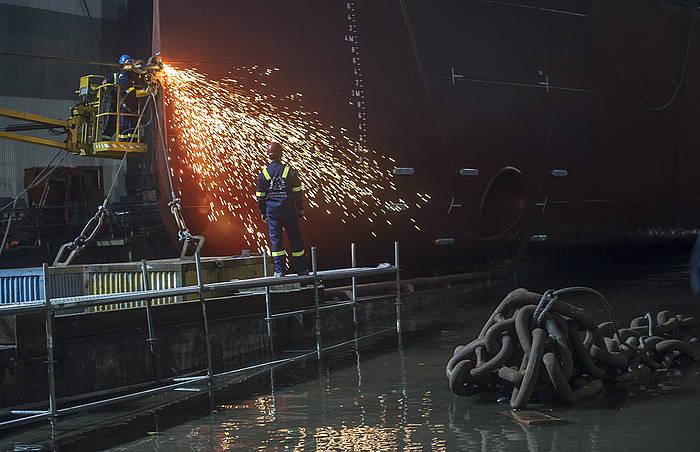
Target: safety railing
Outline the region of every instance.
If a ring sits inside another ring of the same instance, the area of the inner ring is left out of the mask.
[[[311,247],[312,272],[308,275],[287,276],[283,278],[268,276],[268,254],[264,253],[264,277],[211,283],[203,283],[200,253],[195,254],[197,285],[155,290],[149,290],[148,265],[146,259],[141,262],[144,290],[121,293],[52,298],[49,285],[49,266],[43,263],[45,300],[0,305],[0,316],[45,312],[48,385],[48,410],[14,410],[10,413],[21,418],[0,422],[0,429],[8,428],[109,405],[174,389],[197,382],[210,382],[215,378],[301,359],[315,355],[320,359],[323,351],[361,340],[358,336],[358,310],[357,278],[387,275],[395,275],[395,306],[396,320],[395,329],[401,342],[401,308],[399,253],[399,242],[394,242],[394,264],[382,264],[375,267],[356,267],[356,244],[351,244],[351,258],[352,266],[348,268],[318,271],[317,262],[317,248]],[[65,408],[57,408],[55,377],[56,373],[54,354],[55,345],[54,322],[56,309],[97,306],[132,301],[146,301],[145,310],[148,329],[148,343],[154,374],[154,382],[161,386]],[[313,313],[315,321],[314,334],[316,345],[315,350],[302,350],[295,356],[266,362],[214,374],[205,293],[226,289],[239,290],[265,288],[265,318],[271,359],[274,353],[274,336],[273,320]],[[159,298],[193,294],[199,295],[207,358],[206,375],[192,377],[163,379],[159,374],[158,357],[152,311],[152,300]],[[326,347],[322,346],[321,313],[327,310],[352,307],[355,332],[352,340]],[[314,304],[312,308],[272,314],[270,287],[296,283],[312,285]],[[352,285],[351,300],[330,305],[321,305],[320,289],[323,281],[349,279]],[[394,330],[394,327],[364,337]]]
[[[137,111],[132,113],[125,113],[121,112],[122,97],[119,83],[106,83],[97,87],[96,114],[97,126],[87,132],[92,134],[91,142],[95,143],[101,141],[110,141],[102,137],[109,128],[109,132],[114,132],[115,141],[128,141],[137,143],[141,142],[140,127],[135,127],[134,130],[122,130],[122,118],[131,117],[135,125],[141,111],[143,102],[137,99]],[[127,132],[135,138],[128,137],[122,140],[119,139]],[[115,130],[110,130],[113,124]]]

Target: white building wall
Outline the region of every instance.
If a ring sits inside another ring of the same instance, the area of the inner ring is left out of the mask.
[[[68,119],[71,107],[79,101],[74,91],[78,89],[80,76],[87,74],[109,75],[115,71],[115,67],[64,61],[60,59],[72,59],[90,62],[114,62],[125,49],[127,0],[85,0],[85,4],[80,0],[0,0],[0,107],[37,114],[58,119]],[[0,139],[0,198],[13,197],[23,189],[24,168],[45,166],[58,151],[38,145]],[[105,191],[109,188],[120,161],[87,157],[69,156],[62,161],[63,166],[103,166]],[[116,201],[125,193],[124,178],[120,173],[112,200]],[[0,118],[0,127],[22,122],[14,119]],[[62,141],[63,137],[51,137],[44,131],[36,131],[33,135]]]

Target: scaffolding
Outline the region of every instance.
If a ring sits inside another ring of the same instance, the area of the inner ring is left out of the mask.
[[[44,313],[46,338],[48,385],[48,410],[12,410],[10,414],[21,417],[0,423],[0,430],[43,420],[53,420],[59,417],[180,388],[195,383],[210,383],[216,378],[225,377],[242,372],[298,360],[314,356],[320,359],[324,351],[364,339],[358,336],[358,305],[362,301],[357,295],[357,280],[364,277],[393,275],[395,283],[395,308],[396,318],[395,329],[401,342],[401,312],[402,308],[400,286],[399,243],[394,241],[394,264],[381,264],[375,267],[357,267],[356,245],[351,243],[351,267],[347,268],[319,271],[317,267],[317,248],[311,247],[312,272],[308,275],[292,275],[281,278],[268,275],[268,254],[264,253],[264,277],[252,279],[204,283],[202,277],[201,257],[198,251],[194,256],[197,279],[197,285],[156,290],[148,290],[148,264],[146,260],[141,261],[144,290],[131,292],[56,298],[51,297],[49,281],[50,276],[48,264],[43,264],[45,299],[28,302],[0,305],[0,316],[33,313]],[[61,408],[57,408],[54,352],[55,346],[54,321],[56,310],[68,308],[82,308],[145,300],[145,311],[148,328],[148,345],[154,371],[154,382],[156,387],[82,404]],[[214,374],[209,331],[209,322],[206,309],[205,294],[226,289],[231,290],[255,289],[264,288],[266,332],[269,344],[271,359],[274,353],[273,320],[308,314],[314,314],[315,350],[301,350],[294,356]],[[152,312],[152,300],[159,298],[192,294],[198,295],[201,311],[206,353],[206,375],[163,379],[158,373],[156,341]],[[352,307],[355,332],[354,338],[345,342],[324,347],[322,343],[321,311]],[[283,312],[272,314],[270,288],[288,284],[312,284],[314,304],[312,308]],[[351,300],[322,306],[320,293],[321,285],[324,281],[351,279]],[[380,332],[394,331],[394,327]]]

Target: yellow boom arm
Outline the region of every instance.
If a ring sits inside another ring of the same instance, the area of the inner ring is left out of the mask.
[[[68,120],[59,120],[29,113],[2,108],[0,108],[0,116],[21,120],[38,125],[56,126],[66,130],[68,137],[66,141],[59,141],[35,137],[16,132],[0,131],[0,138],[4,138],[67,150],[74,153],[81,154],[77,144],[77,123],[79,119],[74,117]]]
[[[121,91],[117,83],[104,83],[104,77],[100,75],[85,75],[80,78],[80,88],[76,93],[83,100],[71,109],[69,120],[60,120],[30,113],[0,108],[0,117],[7,117],[22,120],[23,124],[8,126],[0,129],[0,139],[3,138],[66,150],[72,154],[109,158],[121,158],[126,155],[131,156],[142,155],[147,152],[147,145],[142,142],[140,122],[145,112],[145,106],[139,103],[138,112],[122,111]],[[147,83],[148,89],[136,94],[151,94],[156,92],[158,85],[156,74],[163,67],[157,54],[146,63],[140,60],[130,64],[128,68],[143,78]],[[44,129],[59,129],[67,135],[65,141],[60,141],[32,136],[22,132]],[[135,123],[126,131],[121,130],[123,117],[130,117]],[[120,140],[123,134],[128,132],[131,138],[127,141]],[[112,134],[118,138],[111,142]],[[109,136],[104,135],[110,129]]]

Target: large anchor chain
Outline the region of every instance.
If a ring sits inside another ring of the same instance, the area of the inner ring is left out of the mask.
[[[629,328],[618,329],[611,309],[604,296],[595,290],[584,287],[572,287],[548,292],[541,295],[520,288],[508,294],[486,322],[477,338],[465,345],[457,346],[446,367],[446,374],[451,392],[465,397],[489,390],[511,390],[510,406],[514,409],[525,409],[533,395],[541,400],[556,399],[565,404],[571,404],[599,393],[607,386],[634,384],[652,376],[655,370],[669,367],[678,359],[700,359],[700,351],[686,341],[680,331],[695,324],[693,318],[676,315],[669,311],[660,311],[655,318],[650,314],[633,319]],[[598,296],[609,311],[610,321],[597,324],[586,310],[560,300],[563,295],[584,292]]]
[[[60,247],[53,263],[53,266],[68,266],[89,243],[93,240],[100,230],[104,223],[109,212],[104,204],[99,206],[96,213],[87,223],[81,232],[73,241],[65,243]],[[61,260],[65,257],[65,260]]]
[[[180,260],[200,252],[205,242],[205,237],[200,235],[192,235],[190,232],[182,215],[180,198],[173,198],[173,200],[168,203],[170,210],[174,217],[178,228],[178,239],[182,246],[180,256]],[[192,255],[188,256],[187,253],[190,248],[195,249]]]

